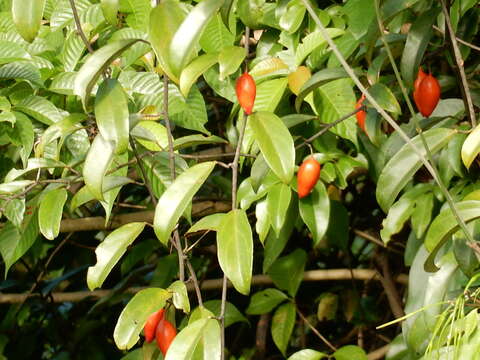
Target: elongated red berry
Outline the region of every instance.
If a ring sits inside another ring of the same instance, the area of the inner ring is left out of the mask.
[[[256,85],[254,80],[246,71],[237,79],[236,84],[236,94],[240,105],[248,116],[251,114],[253,110],[256,94]]]
[[[365,125],[366,116],[366,112],[363,110],[361,110],[356,113],[356,115],[357,123],[361,129],[365,132],[366,132]],[[365,101],[365,97],[362,93],[362,95],[356,104],[355,109],[359,109],[363,104],[364,99]]]
[[[151,314],[148,318],[146,323],[144,327],[144,331],[145,341],[149,343],[152,342],[155,337],[155,335],[158,323],[163,319],[164,315],[164,309],[162,308],[156,312]]]
[[[177,333],[177,332],[173,324],[164,318],[162,318],[157,326],[155,337],[156,336],[157,345],[165,357],[169,347]]]
[[[427,117],[431,115],[435,109],[439,101],[441,91],[440,86],[436,78],[429,74],[420,82],[418,87],[419,109],[423,116]]]
[[[321,165],[312,157],[310,157],[302,163],[299,169],[297,174],[298,194],[299,198],[307,197],[311,191],[314,187],[318,180],[320,175]]]
[[[414,83],[414,90],[413,94],[415,105],[416,103],[417,108],[420,108],[419,93],[418,89],[421,83],[427,75],[423,70],[422,67],[420,67],[418,72],[417,77]]]

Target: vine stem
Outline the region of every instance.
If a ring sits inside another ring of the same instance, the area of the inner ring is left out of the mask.
[[[238,166],[242,144],[246,127],[248,115],[244,111],[243,119],[236,148],[235,154],[232,164],[231,162],[232,174],[232,210],[237,209],[237,193],[238,171]],[[227,278],[224,273],[222,285],[222,291],[220,315],[221,329],[221,360],[225,360],[225,313],[227,297]],[[245,27],[245,46],[246,58],[248,60],[250,31],[249,27]],[[246,72],[248,69],[247,63],[245,64]]]
[[[451,44],[461,81],[462,85],[462,89],[464,101],[468,110],[469,117],[473,128],[477,126],[476,120],[475,113],[471,96],[469,89],[467,80],[463,64],[464,62],[461,55],[458,45],[454,30],[453,30],[449,14],[444,0],[441,0],[442,10],[444,14],[445,20],[447,26]]]
[[[81,24],[74,0],[69,0],[77,30],[78,33],[87,48],[89,52],[89,53],[93,53],[94,51],[91,45],[82,29]]]
[[[384,110],[372,96],[361,82],[343,56],[340,52],[318,17],[309,0],[302,0],[308,11],[318,27],[320,32],[327,42],[346,72],[365,96],[368,101],[397,132],[400,136],[417,155],[425,167],[433,177],[446,199],[458,223],[464,232],[469,241],[474,241],[468,230],[465,223],[461,218],[450,194],[439,177],[432,165],[425,157],[417,146],[412,141],[409,137],[400,127],[390,115]]]
[[[424,136],[418,120],[418,116],[414,109],[403,80],[397,66],[390,48],[384,36],[384,27],[380,16],[380,12],[378,0],[375,0],[375,4],[376,16],[381,36],[382,41],[386,50],[391,64],[405,100],[412,117],[416,130],[420,137],[422,144],[425,149],[428,161],[431,165],[431,171],[430,172],[444,195],[451,210],[459,225],[465,234],[468,241],[473,243],[474,240],[467,228],[466,224],[460,215],[453,199],[440,176],[435,164],[432,154]]]

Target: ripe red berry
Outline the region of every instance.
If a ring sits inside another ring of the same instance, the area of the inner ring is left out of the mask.
[[[164,356],[166,356],[167,351],[175,337],[177,333],[174,325],[164,318],[163,317],[157,325],[156,334],[156,339],[158,348],[159,348]]]
[[[427,117],[431,115],[439,102],[441,89],[437,79],[430,74],[428,74],[420,83],[418,87],[418,107],[423,116]]]
[[[152,342],[155,337],[157,326],[164,316],[164,309],[162,308],[156,312],[151,314],[148,318],[146,323],[144,327],[144,331],[145,341],[148,343]]]
[[[418,90],[420,84],[424,79],[427,75],[423,70],[422,67],[420,67],[418,72],[417,77],[414,83],[414,90],[413,95],[415,103],[418,109],[419,107],[420,109],[419,91]]]
[[[236,84],[236,94],[240,105],[244,110],[247,115],[251,114],[253,109],[256,95],[256,85],[254,80],[246,71],[237,79]]]
[[[298,194],[299,198],[306,197],[311,191],[319,179],[321,167],[319,163],[312,157],[310,157],[302,163],[298,171],[297,176],[298,190]]]
[[[365,125],[366,116],[366,112],[363,110],[359,111],[356,114],[357,123],[361,129],[365,132],[366,132]],[[363,104],[364,99],[365,101],[365,97],[362,93],[362,95],[356,104],[355,109],[359,109]]]

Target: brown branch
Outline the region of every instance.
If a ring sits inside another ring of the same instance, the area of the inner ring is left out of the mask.
[[[303,277],[303,281],[308,282],[331,281],[350,281],[352,277],[356,280],[381,280],[377,271],[369,269],[335,269],[328,270],[316,270],[306,271]],[[78,302],[87,299],[93,300],[107,296],[111,294],[113,290],[104,290],[85,291],[67,292],[59,292],[51,294],[54,302]],[[29,296],[25,293],[18,294],[10,293],[0,293],[0,303],[17,303],[23,301],[26,297],[38,297],[40,294],[32,294]],[[200,289],[204,291],[217,290],[222,287],[223,279],[211,279],[201,282]],[[268,275],[254,275],[252,278],[252,286],[261,286],[274,284],[272,280]],[[404,285],[408,283],[408,275],[404,274],[400,274],[394,281]],[[147,287],[132,287],[125,290],[125,293],[135,293]],[[191,292],[195,290],[193,284],[187,283],[187,289]],[[227,281],[227,287],[232,287],[231,283]]]
[[[75,23],[77,28],[77,32],[81,38],[87,48],[89,52],[89,53],[93,53],[94,51],[89,41],[86,37],[85,33],[83,31],[77,10],[75,4],[74,0],[69,0],[72,10],[74,18]]]
[[[315,328],[302,313],[297,307],[296,309],[297,313],[307,326],[311,329],[314,334],[318,337],[333,351],[337,351],[336,347],[332,344]]]
[[[388,351],[390,347],[390,345],[388,344],[384,346],[373,351],[368,354],[367,355],[368,360],[379,360],[384,358]]]
[[[376,259],[377,264],[381,267],[382,271],[382,276],[380,276],[380,280],[387,296],[388,301],[395,318],[400,318],[405,315],[402,304],[401,299],[396,288],[393,280],[391,274],[389,266],[388,257],[384,254],[379,254]]]
[[[266,314],[262,314],[257,324],[256,335],[256,343],[255,341],[256,348],[256,352],[254,358],[256,360],[264,360],[266,353],[266,345],[270,319],[271,316],[269,312]]]
[[[479,51],[480,51],[480,47],[479,47],[468,42],[458,37],[455,37],[455,38],[459,44],[460,43],[474,50]],[[445,32],[437,26],[433,25],[433,29],[437,31],[443,35],[445,35]]]

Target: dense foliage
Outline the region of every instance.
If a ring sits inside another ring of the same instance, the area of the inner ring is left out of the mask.
[[[5,277],[1,284],[0,358],[9,359],[164,359],[241,359],[344,360],[381,359],[477,359],[480,346],[478,295],[480,192],[479,174],[480,130],[476,120],[480,99],[478,30],[480,7],[476,0],[349,0],[343,1],[267,0],[0,0],[0,247]]]

